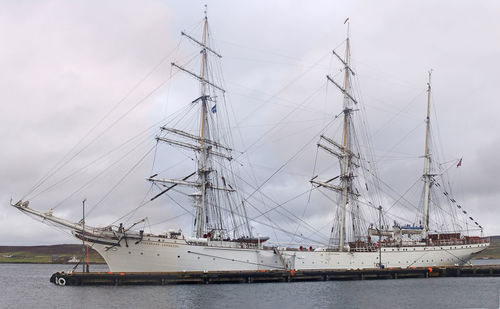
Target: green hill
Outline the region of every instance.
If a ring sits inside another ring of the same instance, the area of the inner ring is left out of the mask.
[[[490,247],[484,250],[476,255],[474,255],[473,259],[489,258],[490,259],[500,259],[500,236],[490,236]]]
[[[81,259],[82,253],[82,246],[74,244],[64,244],[62,245],[36,246],[0,246],[0,263],[52,263],[56,264],[67,263],[73,256],[77,259]],[[104,259],[96,251],[89,247],[89,263],[105,263]]]

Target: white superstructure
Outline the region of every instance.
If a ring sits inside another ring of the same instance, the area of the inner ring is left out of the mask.
[[[107,246],[100,244],[94,245],[95,249],[104,257],[112,272],[138,272],[200,271],[278,270],[347,269],[379,268],[379,255],[378,251],[368,252],[347,252],[329,251],[318,249],[311,251],[300,251],[296,249],[281,249],[277,252],[272,249],[263,249],[255,248],[251,249],[239,248],[219,242],[202,245],[189,244],[184,240],[163,239],[156,237],[151,237],[139,244],[132,244],[128,247],[114,247],[108,251]],[[463,264],[474,254],[486,248],[487,243],[465,245],[404,247],[400,248],[383,248],[381,256],[384,267],[428,267]]]

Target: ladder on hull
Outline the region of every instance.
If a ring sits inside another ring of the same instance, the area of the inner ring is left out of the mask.
[[[273,248],[274,253],[278,256],[282,264],[284,269],[286,270],[284,271],[289,271],[289,266],[285,259],[278,249],[277,248]]]

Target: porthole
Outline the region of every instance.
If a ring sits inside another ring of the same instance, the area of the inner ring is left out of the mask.
[[[127,252],[130,254],[131,254],[131,251]]]
[[[157,255],[158,256],[160,256],[159,252]]]

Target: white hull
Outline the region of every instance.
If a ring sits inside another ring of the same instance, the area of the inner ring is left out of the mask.
[[[137,243],[129,241],[128,248],[122,240],[121,246],[116,246],[110,249],[108,245],[94,244],[94,248],[103,256],[112,272],[171,272],[194,271],[245,271],[268,270],[285,270],[284,261],[290,269],[299,270],[324,269],[351,269],[378,268],[379,259],[379,252],[345,252],[280,250],[278,255],[271,249],[254,249],[235,248],[233,243],[225,243],[205,245],[188,244],[184,239],[170,239],[151,237]],[[390,247],[382,249],[382,264],[386,267],[430,267],[463,264],[474,254],[486,248],[488,243],[445,246],[423,246],[394,248]]]

